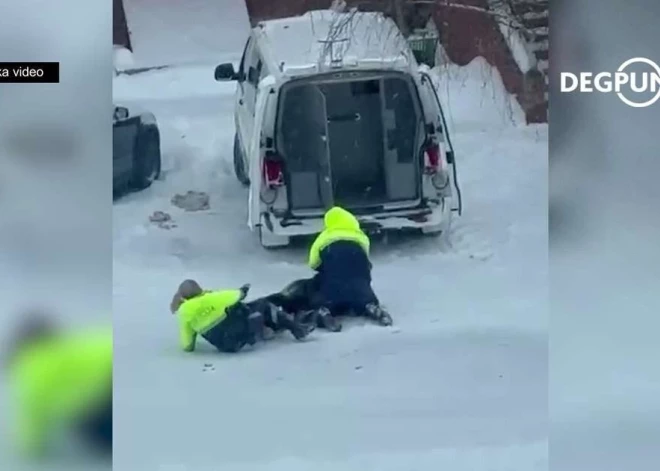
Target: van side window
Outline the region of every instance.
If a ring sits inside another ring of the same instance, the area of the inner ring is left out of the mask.
[[[388,78],[384,80],[385,109],[393,114],[394,120],[394,126],[390,129],[386,129],[387,137],[387,146],[390,151],[396,149],[397,155],[397,161],[400,163],[412,163],[416,154],[415,141],[420,120],[416,105],[408,81],[398,78]]]
[[[238,71],[239,75],[240,76],[244,77],[245,75],[245,63],[248,50],[250,48],[251,42],[251,36],[247,41],[243,52]]]

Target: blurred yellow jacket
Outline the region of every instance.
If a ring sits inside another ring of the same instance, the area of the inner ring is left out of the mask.
[[[60,425],[64,426],[84,420],[88,414],[101,407],[112,398],[112,359],[113,345],[112,330],[108,330],[59,335],[54,337],[33,342],[20,348],[10,366],[13,383],[19,404],[16,410],[18,422],[17,427],[19,445],[23,454],[30,455],[41,455],[45,450],[51,431]]]
[[[227,317],[227,309],[240,302],[243,297],[241,290],[220,290],[216,291],[208,291],[198,296],[184,301],[178,309],[178,313],[180,336],[180,342],[181,348],[185,351],[191,351],[195,350],[196,336],[201,335],[220,324]]]
[[[309,268],[316,269],[321,265],[321,259],[320,255],[322,250],[331,244],[338,241],[352,241],[358,243],[365,251],[369,256],[370,246],[370,241],[368,237],[361,229],[358,221],[353,214],[339,207],[334,207],[327,211],[324,217],[324,230],[317,237],[310,248],[308,260]]]

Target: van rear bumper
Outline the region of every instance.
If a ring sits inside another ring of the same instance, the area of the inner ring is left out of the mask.
[[[403,229],[429,231],[436,229],[440,230],[449,222],[451,214],[450,201],[444,201],[432,207],[410,209],[371,214],[367,216],[363,215],[357,217],[366,233],[376,233],[391,230],[399,230]],[[290,218],[280,218],[271,213],[266,213],[261,215],[261,224],[263,228],[278,236],[287,237],[301,236],[319,234],[323,229],[323,217]]]

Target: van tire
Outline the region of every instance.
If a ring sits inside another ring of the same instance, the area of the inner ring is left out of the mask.
[[[259,235],[260,243],[263,248],[270,249],[284,248],[290,245],[290,237],[277,235],[269,231],[263,226],[259,226]]]
[[[139,190],[143,190],[151,186],[152,183],[160,177],[161,165],[160,138],[158,128],[151,124],[145,125],[141,123],[138,128],[137,137],[135,142],[133,167],[130,185],[132,189]]]
[[[243,152],[242,152],[239,138],[237,134],[235,134],[233,149],[233,158],[235,174],[239,182],[244,186],[249,186],[250,182],[245,169]]]

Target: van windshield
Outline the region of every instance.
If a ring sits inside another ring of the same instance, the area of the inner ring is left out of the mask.
[[[366,74],[352,74],[349,79],[336,74],[329,78],[318,78],[293,81],[283,87],[279,104],[276,146],[285,161],[291,210],[324,208],[334,204],[353,209],[380,206],[390,203],[418,201],[420,191],[420,173],[419,152],[423,139],[422,115],[418,97],[411,77],[400,73]]]

